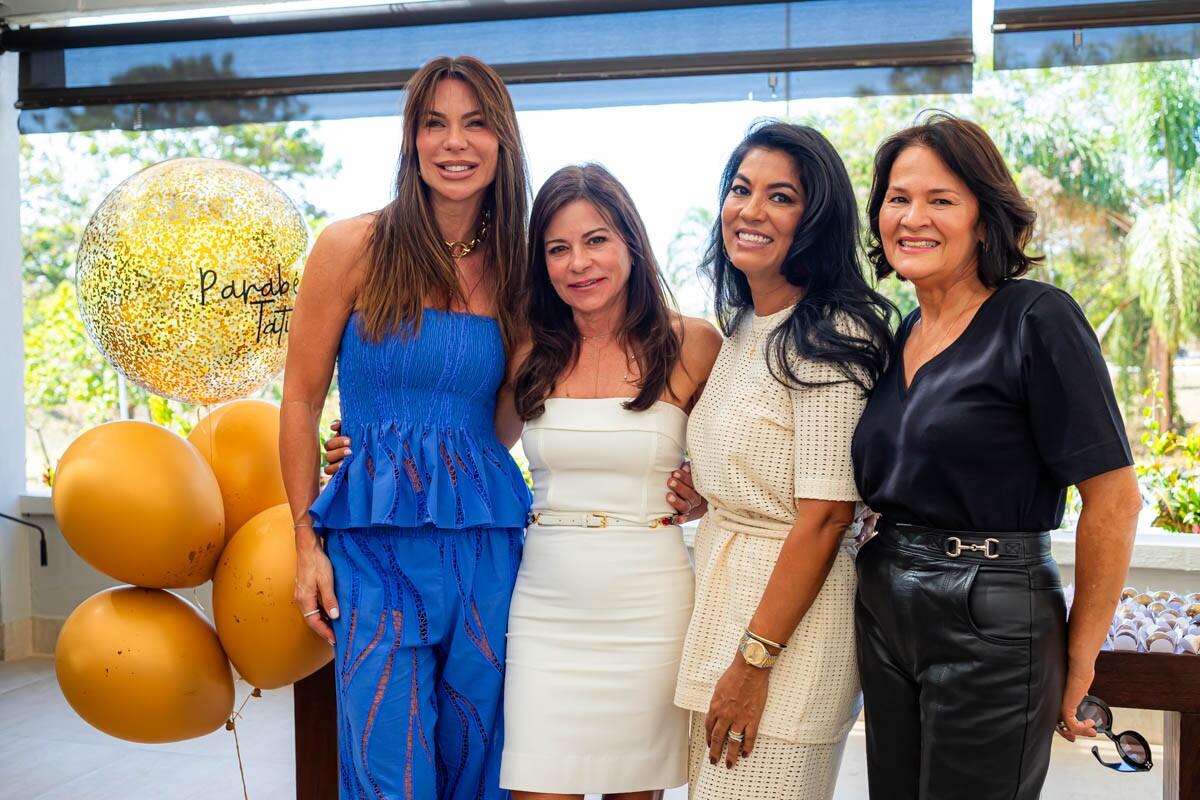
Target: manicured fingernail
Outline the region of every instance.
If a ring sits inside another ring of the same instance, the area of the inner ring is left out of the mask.
[[[690,462],[689,464],[685,464],[682,469],[686,472],[690,473],[691,471],[690,466]]]
[[[327,616],[331,619],[338,619],[340,613],[338,608],[334,607],[327,612]]]
[[[710,763],[714,765],[717,763],[717,759],[715,758],[710,758]]]
[[[672,473],[675,478],[681,478],[681,475],[679,471],[676,471]]]
[[[668,494],[668,501],[674,503],[677,499],[675,495],[673,494]]]
[[[351,449],[349,448],[345,448],[343,455],[345,457],[349,457],[351,454]]]
[[[669,486],[673,488],[677,486],[677,481],[673,479],[669,481]]]

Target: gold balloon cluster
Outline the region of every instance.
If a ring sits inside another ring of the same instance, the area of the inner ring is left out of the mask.
[[[181,158],[152,165],[124,181],[106,197],[92,216],[80,242],[75,272],[80,312],[87,331],[102,354],[125,378],[159,395],[190,403],[216,403],[242,397],[267,384],[283,367],[290,318],[308,240],[307,224],[292,202],[273,183],[240,165],[212,159]]]
[[[171,742],[209,733],[229,720],[235,699],[231,664],[244,679],[261,690],[282,687],[310,674],[333,658],[330,646],[307,627],[292,597],[296,564],[291,517],[284,494],[277,445],[279,427],[277,407],[263,401],[241,400],[222,406],[202,420],[186,439],[150,423],[132,421],[108,422],[81,435],[60,460],[52,495],[55,517],[67,541],[85,561],[115,579],[137,585],[102,591],[77,607],[63,627],[56,649],[56,673],[65,698],[83,719],[112,736],[139,742]],[[215,626],[193,606],[165,589],[195,586],[212,578]]]

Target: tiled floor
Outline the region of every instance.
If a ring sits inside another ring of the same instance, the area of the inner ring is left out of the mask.
[[[74,714],[58,690],[51,658],[38,658],[0,664],[0,800],[242,800],[287,800],[294,795],[291,691],[285,689],[266,693],[248,702],[237,728],[248,791],[243,795],[233,734],[222,730],[201,738],[169,745],[139,745],[116,740],[91,728]],[[1154,759],[1160,764],[1149,775],[1116,774],[1097,765],[1090,754],[1090,744],[1055,741],[1051,772],[1043,797],[1049,800],[1151,800],[1161,799],[1161,748],[1155,747]],[[863,730],[858,725],[850,736],[835,800],[866,798]],[[667,800],[686,800],[685,789],[667,792]],[[980,769],[987,769],[986,753],[980,753]],[[238,703],[249,690],[239,683]]]

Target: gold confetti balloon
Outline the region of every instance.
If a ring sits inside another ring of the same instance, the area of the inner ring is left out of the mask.
[[[213,159],[183,158],[158,163],[130,177],[109,194],[94,213],[79,243],[76,279],[81,316],[92,339],[106,359],[129,380],[156,394],[190,403],[214,403],[242,397],[268,383],[283,368],[289,323],[308,240],[307,224],[293,203],[276,185],[241,165]]]

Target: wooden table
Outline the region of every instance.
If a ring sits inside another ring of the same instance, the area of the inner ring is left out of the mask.
[[[1163,763],[1153,767],[1163,773],[1163,800],[1195,800],[1200,797],[1200,657],[1179,655],[1102,652],[1098,658],[1092,692],[1114,707],[1153,709],[1165,711]],[[333,664],[294,685],[297,800],[336,800],[338,793],[336,714]],[[1117,711],[1114,723],[1118,732],[1126,730]]]
[[[297,800],[338,800],[338,753],[334,665],[332,661],[312,675],[294,684],[294,714]]]
[[[1106,701],[1110,706],[1160,710],[1164,711],[1163,763],[1153,767],[1162,770],[1164,800],[1195,800],[1200,797],[1200,656],[1167,654],[1102,652],[1097,661],[1092,693]],[[1123,725],[1118,712],[1114,712],[1114,732],[1126,731],[1131,726]]]

